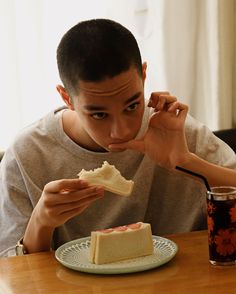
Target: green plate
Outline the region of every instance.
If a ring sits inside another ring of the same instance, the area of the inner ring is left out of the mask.
[[[126,260],[117,262],[100,265],[93,264],[89,262],[88,258],[90,245],[90,237],[83,238],[74,240],[66,243],[61,246],[56,250],[55,255],[56,259],[64,266],[74,270],[84,272],[98,274],[118,274],[131,273],[143,271],[155,268],[160,266],[166,263],[172,259],[177,252],[178,248],[176,244],[172,241],[168,239],[161,237],[157,236],[153,236],[154,253],[151,255]]]

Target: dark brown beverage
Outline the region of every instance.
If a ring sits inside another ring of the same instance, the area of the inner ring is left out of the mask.
[[[232,187],[214,187],[211,192],[208,192],[207,202],[208,222],[209,256],[210,262],[215,265],[223,265],[236,264],[236,188]]]

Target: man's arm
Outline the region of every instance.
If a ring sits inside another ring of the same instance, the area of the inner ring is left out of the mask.
[[[211,186],[236,186],[236,170],[224,167],[214,164],[202,159],[196,155],[192,153],[190,153],[188,158],[185,162],[181,164],[181,167],[195,172],[202,175],[206,178],[210,185]]]

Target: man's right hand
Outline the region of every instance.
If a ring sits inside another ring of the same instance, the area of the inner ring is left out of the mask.
[[[102,187],[94,186],[89,186],[88,183],[79,179],[63,179],[50,182],[51,183],[46,184],[39,200],[33,211],[24,235],[23,243],[29,253],[50,250],[53,233],[56,227],[60,226],[70,219],[81,213],[96,200],[104,196],[104,190]]]
[[[35,208],[34,214],[36,214],[38,221],[42,226],[46,226],[55,228],[63,224],[68,220],[81,213],[85,209],[92,203],[96,200],[100,198],[104,195],[104,190],[102,187],[94,186],[89,186],[87,182],[77,179],[64,179],[51,182],[46,185],[44,189],[41,197],[38,203]]]

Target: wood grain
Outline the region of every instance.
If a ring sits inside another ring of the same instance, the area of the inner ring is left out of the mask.
[[[236,283],[236,266],[219,267],[213,266],[209,263],[208,258],[207,231],[201,231],[189,233],[166,236],[178,245],[178,251],[176,256],[167,264],[155,269],[140,273],[120,275],[99,275],[82,273],[65,268],[54,258],[54,252],[49,252],[33,254],[19,257],[0,258],[0,293],[3,294],[41,293],[45,294],[50,293],[65,293],[100,294],[104,293],[123,294],[171,293],[188,293],[192,294],[197,293],[236,293],[235,287]]]

